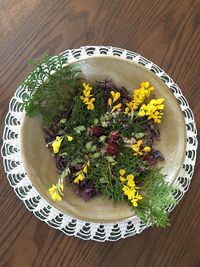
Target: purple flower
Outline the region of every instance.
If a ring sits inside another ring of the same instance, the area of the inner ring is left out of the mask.
[[[162,161],[164,160],[164,158],[160,151],[156,150],[157,151],[153,151],[153,157],[156,159],[158,159]]]

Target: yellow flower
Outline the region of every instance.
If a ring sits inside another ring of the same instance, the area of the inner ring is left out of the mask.
[[[124,176],[126,172],[125,169],[120,169],[119,172],[120,175],[123,176]]]
[[[86,96],[80,96],[80,99],[84,102],[82,103],[86,103],[90,101],[90,99]]]
[[[122,107],[120,106],[123,104],[120,103],[114,106],[113,107],[111,111],[112,114],[115,110],[116,110]]]
[[[140,152],[140,148],[142,144],[142,140],[138,140],[136,144],[131,145],[132,150],[134,151],[134,155],[137,156],[138,155],[142,155],[143,154],[141,150]]]
[[[56,187],[53,183],[51,188],[49,188],[49,191],[51,195],[55,192],[56,188]]]
[[[69,135],[67,135],[67,139],[69,142],[73,141],[73,137]]]
[[[149,146],[145,146],[143,149],[144,152],[151,152],[151,148]]]
[[[111,93],[112,98],[109,98],[108,101],[108,105],[112,108],[111,113],[120,108],[121,107],[121,103],[116,104],[118,105],[113,106],[113,108],[112,105],[120,98],[121,94],[120,92],[111,91],[110,93]]]
[[[88,110],[94,110],[94,104],[93,103],[89,103],[87,107]]]
[[[51,189],[50,187],[49,190],[50,194],[52,198],[54,201],[59,200],[57,201],[62,201],[61,195],[60,194],[59,189],[62,190],[63,192],[63,183],[60,187],[61,188],[57,188],[59,187],[57,186],[53,184],[52,185]]]
[[[153,119],[155,123],[160,123],[163,115],[164,106],[165,107],[163,103],[164,102],[164,98],[161,98],[157,99],[152,99],[147,105],[145,104],[142,105],[138,113],[138,116],[144,117],[142,116],[148,116],[148,120]]]
[[[86,102],[87,106],[88,111],[89,110],[93,110],[94,108],[94,104],[93,103],[95,100],[95,98],[94,98],[90,99],[90,100]]]
[[[84,165],[82,169],[78,174],[78,176],[74,179],[74,183],[78,183],[78,185],[80,181],[83,181],[88,172],[88,168],[90,167],[90,160],[88,160]]]
[[[145,110],[144,109],[140,109],[139,113],[138,111],[138,116],[141,116],[142,117],[146,115]]]
[[[143,152],[147,152],[145,153],[151,152],[151,147],[147,146],[145,146],[142,150],[141,146],[143,142],[141,139],[137,141],[138,142],[130,146],[134,152],[135,157],[136,156],[144,154],[143,153]]]
[[[83,173],[87,174],[88,170],[88,169],[90,166],[90,160],[88,160],[88,162],[84,165],[83,170],[82,168]]]
[[[128,176],[127,174],[127,179],[128,181],[132,181],[134,179],[134,175],[133,174],[129,174]]]
[[[129,186],[124,185],[123,188],[124,193],[128,198],[129,200],[133,199],[133,197],[135,193],[135,189],[134,188],[130,188]]]
[[[74,179],[74,183],[78,183],[79,185],[79,182],[84,180],[85,176],[84,173],[79,173],[77,177]]]
[[[128,198],[133,205],[133,206],[137,206],[138,205],[137,201],[142,199],[142,197],[138,192],[139,187],[137,187],[134,180],[135,178],[133,174],[128,174],[125,179],[124,175],[126,174],[126,170],[124,169],[120,169],[119,172],[120,176],[120,180],[122,183],[123,187],[122,189],[124,193]]]
[[[113,104],[115,102],[120,98],[121,94],[122,93],[118,92],[111,91],[111,93],[113,100]]]
[[[131,174],[127,175],[126,179],[127,177],[127,186],[131,187],[132,189],[134,186],[134,189],[138,189],[137,188],[135,185],[134,179],[134,175]]]
[[[92,87],[88,84],[90,83],[86,84],[84,81],[83,84],[82,84],[85,91],[91,91],[92,89]]]
[[[137,193],[139,192],[137,192],[133,199],[132,198],[131,202],[135,208],[136,207],[138,206],[138,200],[142,200],[142,196]]]
[[[126,106],[124,113],[125,114],[129,114],[130,109],[127,107]]]
[[[126,172],[125,169],[120,169],[119,172],[120,176],[120,180],[123,184],[126,180],[126,178],[124,176]]]
[[[126,181],[126,180],[127,179],[122,176],[120,176],[120,181],[123,183]]]
[[[149,97],[151,93],[154,89],[154,87],[150,86],[149,82],[142,82],[141,84],[141,88],[137,89],[136,88],[133,92],[133,100],[127,103],[126,102],[127,107],[124,113],[128,115],[132,115],[134,111],[136,111],[139,107],[144,101],[146,97]]]
[[[133,101],[139,105],[139,104],[143,103],[144,100],[146,96],[145,91],[143,88],[138,89],[134,90],[133,97]]]
[[[126,105],[127,107],[125,109],[124,114],[129,115],[130,113],[130,115],[134,113],[134,111],[138,109],[138,104],[133,101],[129,101],[131,102],[127,102]]]
[[[127,107],[131,109],[131,111],[133,111],[137,109],[138,108],[138,104],[136,102],[132,101],[131,101],[127,103],[126,102]]]
[[[83,173],[87,174],[88,168],[86,164],[83,168]]]
[[[111,108],[112,104],[112,99],[110,97],[108,100],[108,104]]]
[[[148,81],[144,82],[142,82],[141,85],[142,88],[147,89],[149,86],[150,85]]]
[[[55,154],[59,152],[59,149],[61,145],[61,143],[63,139],[62,137],[57,136],[55,140],[54,140],[52,144],[53,150],[53,151]]]
[[[124,195],[126,195],[133,205],[133,206],[137,207],[138,205],[137,201],[142,200],[142,196],[138,193],[137,189],[138,189],[140,188],[136,187],[135,182],[133,180],[129,180],[131,181],[128,181],[127,185],[124,185],[123,188]]]
[[[86,84],[85,82],[81,85],[83,85],[83,95],[80,96],[80,98],[87,107],[88,110],[92,110],[95,108],[94,104],[95,100],[94,96],[93,98],[90,98],[94,95],[91,94],[92,87],[88,84],[90,83]]]

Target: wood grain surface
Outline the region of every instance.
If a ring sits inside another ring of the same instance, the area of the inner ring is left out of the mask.
[[[123,0],[4,0],[0,0],[0,132],[2,137],[5,116],[8,110],[8,104],[20,81],[26,77],[30,70],[27,64],[28,59],[38,57],[46,51],[51,55],[57,54],[68,48],[77,48],[83,45],[111,45],[128,49],[139,53],[148,58],[166,71],[181,88],[194,113],[198,129],[200,125],[200,65],[200,40],[199,35],[200,9],[199,0]],[[13,267],[45,266],[50,267],[64,266],[69,267],[156,267],[200,267],[200,157],[198,157],[192,182],[189,190],[179,205],[171,214],[171,226],[165,229],[157,228],[148,229],[139,235],[115,242],[98,243],[94,241],[83,241],[77,238],[66,236],[62,233],[51,228],[36,218],[15,195],[8,183],[1,159],[0,172],[0,266]]]

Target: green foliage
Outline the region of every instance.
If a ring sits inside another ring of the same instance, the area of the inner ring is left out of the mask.
[[[106,157],[102,157],[97,159],[96,159],[92,164],[88,174],[87,179],[92,179],[94,186],[97,191],[97,192],[101,192],[105,197],[113,200],[114,201],[120,201],[124,200],[124,195],[122,189],[122,185],[118,177],[116,177],[112,174],[111,167],[109,163],[105,158]]]
[[[121,152],[120,154],[116,156],[115,161],[118,163],[114,166],[116,170],[116,173],[118,173],[120,169],[125,169],[127,174],[134,174],[134,176],[138,176],[140,172],[139,173],[139,168],[141,168],[143,164],[142,160],[138,157],[136,157],[133,155],[133,151],[128,147],[123,147],[121,148]]]
[[[141,193],[143,198],[139,203],[138,207],[135,210],[136,213],[141,219],[145,224],[158,226],[165,227],[169,225],[168,213],[166,209],[171,205],[177,204],[172,194],[174,192],[175,188],[167,183],[165,180],[165,175],[162,173],[160,168],[152,168],[143,175],[142,182],[143,180],[143,185],[141,189]]]
[[[77,83],[77,79],[76,77],[78,70],[76,66],[68,65],[65,58],[60,55],[54,58],[50,58],[46,55],[39,60],[31,61],[31,64],[36,68],[31,73],[26,80],[21,83],[22,88],[26,88],[26,93],[23,98],[23,108],[28,116],[32,117],[38,115],[42,115],[44,120],[45,124],[50,125],[52,124],[53,118],[61,112],[65,110],[67,101],[69,100]]]

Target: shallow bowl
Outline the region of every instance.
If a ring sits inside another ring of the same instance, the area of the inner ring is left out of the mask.
[[[163,167],[163,173],[167,174],[166,179],[172,185],[178,175],[185,157],[186,139],[186,130],[184,118],[179,103],[169,88],[163,80],[141,64],[127,59],[112,55],[87,55],[77,58],[69,59],[69,64],[78,64],[81,70],[81,76],[89,82],[92,83],[96,81],[112,80],[115,85],[124,87],[131,91],[139,87],[142,81],[149,81],[155,88],[155,93],[156,97],[164,97],[165,101],[165,109],[162,122],[159,126],[161,139],[155,146],[163,153],[165,160],[158,165]],[[72,188],[65,185],[63,201],[59,202],[52,201],[47,188],[57,181],[57,173],[54,159],[46,145],[42,128],[42,120],[38,118],[29,118],[24,116],[20,131],[20,146],[21,154],[25,170],[31,183],[45,200],[59,211],[65,214],[85,221],[101,223],[116,222],[128,219],[133,217],[134,213],[126,203],[115,203],[100,196],[96,197],[89,201],[85,202],[73,192]]]

